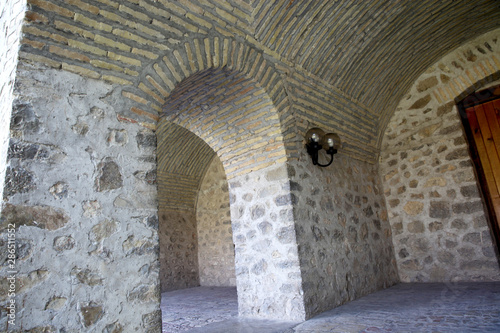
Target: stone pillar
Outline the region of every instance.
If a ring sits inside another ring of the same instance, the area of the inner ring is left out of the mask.
[[[120,100],[110,97],[114,87],[105,83],[62,71],[20,64],[17,76],[17,99],[14,104],[13,117],[17,120],[12,125],[6,186],[4,190],[6,201],[0,222],[1,233],[0,306],[4,307],[14,299],[16,306],[16,323],[8,329],[78,332],[82,331],[111,332],[129,331],[154,332],[161,330],[161,313],[159,307],[159,290],[157,193],[154,180],[148,177],[155,169],[155,147],[144,143],[144,136],[154,136],[153,132],[133,123],[117,121],[116,110],[121,109]],[[8,267],[5,255],[10,233],[15,235],[15,263]],[[16,288],[15,297],[10,297],[7,292],[6,278],[11,270],[15,270]],[[6,317],[0,318],[0,331],[7,330]]]
[[[285,165],[273,166],[230,179],[229,184],[233,233],[233,238],[235,246],[235,265],[238,295],[239,312],[242,317],[254,317],[301,321],[305,319],[302,283],[294,225],[293,209],[287,171]]]
[[[305,307],[308,318],[347,302],[392,285],[399,281],[396,268],[390,228],[379,178],[377,166],[351,158],[340,153],[336,155],[332,164],[325,168],[314,166],[309,156],[302,149],[300,158],[289,162],[290,182],[302,276]]]

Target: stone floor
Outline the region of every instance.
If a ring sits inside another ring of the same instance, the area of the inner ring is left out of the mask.
[[[319,315],[303,323],[288,323],[243,319],[237,318],[237,309],[236,290],[232,288],[197,288],[162,294],[163,333],[187,332],[220,333],[315,333],[338,332],[493,332],[500,332],[500,281],[489,283],[463,283],[401,284],[369,295]]]
[[[194,328],[205,326],[212,323],[224,321],[238,317],[236,288],[221,288],[199,287],[162,293],[161,305],[163,324],[163,333],[185,332]]]

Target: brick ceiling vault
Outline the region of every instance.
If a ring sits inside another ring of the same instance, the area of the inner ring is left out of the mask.
[[[351,156],[372,162],[376,160],[383,132],[398,103],[413,83],[430,65],[465,42],[500,26],[500,6],[497,0],[421,0],[352,1],[286,0],[182,0],[28,0],[29,4],[20,57],[29,61],[35,61],[121,86],[121,93],[131,103],[130,112],[121,114],[154,129],[164,103],[177,84],[194,73],[212,67],[231,66],[251,77],[268,93],[278,111],[286,145],[293,134],[294,120],[286,116],[289,108],[302,118],[339,132],[350,144],[345,150]],[[287,155],[293,155],[297,148],[287,147]],[[304,83],[304,90],[297,83]]]
[[[205,174],[207,169],[215,155],[215,153],[204,141],[191,132],[184,128],[175,124],[168,122],[164,122],[157,132],[159,140],[158,145],[158,162],[157,177],[159,206],[163,209],[178,210],[194,210],[196,206],[197,195],[202,180]]]
[[[379,134],[383,132],[398,103],[419,75],[440,58],[466,41],[500,26],[500,5],[498,1],[483,0],[475,1],[466,0],[382,1],[351,1],[283,0],[279,1],[261,1],[255,11],[255,38],[288,61],[302,68],[339,89],[377,113],[379,117]]]

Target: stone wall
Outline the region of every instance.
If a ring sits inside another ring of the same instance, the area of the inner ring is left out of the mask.
[[[0,184],[4,183],[6,169],[7,155],[9,136],[9,127],[11,116],[14,84],[20,41],[21,30],[26,7],[26,0],[4,0],[0,5],[0,71],[2,74],[0,77]],[[0,186],[0,198],[3,198],[3,186]],[[0,213],[2,208],[0,204]]]
[[[214,150],[221,159],[228,179],[240,315],[300,320],[329,307],[394,282],[388,238],[380,196],[376,192],[375,166],[381,134],[380,126],[385,124],[394,102],[412,79],[439,55],[476,34],[498,26],[498,7],[490,2],[475,4],[429,2],[412,4],[388,2],[375,6],[360,2],[302,1],[200,1],[30,0],[20,57],[26,62],[41,63],[60,71],[46,86],[63,90],[65,98],[44,99],[46,92],[36,91],[33,98],[40,99],[40,108],[32,108],[21,99],[18,108],[27,115],[27,127],[33,132],[52,122],[39,123],[38,117],[51,117],[56,107],[55,124],[70,122],[72,129],[68,135],[45,139],[54,132],[43,132],[29,142],[38,144],[37,149],[13,142],[12,162],[24,155],[42,159],[59,158],[58,150],[51,155],[51,147],[72,151],[71,132],[82,136],[77,162],[88,155],[93,164],[69,165],[65,170],[79,175],[67,180],[50,180],[48,195],[39,188],[39,171],[32,170],[30,160],[17,164],[7,187],[9,204],[39,207],[43,205],[65,210],[72,224],[61,237],[74,230],[90,233],[87,219],[103,224],[99,229],[114,230],[113,221],[120,225],[107,246],[125,249],[109,250],[121,264],[107,274],[96,269],[92,260],[80,259],[90,251],[84,240],[73,236],[77,267],[102,274],[104,286],[94,286],[97,297],[117,285],[125,288],[103,308],[104,313],[95,328],[98,332],[115,311],[120,300],[128,300],[117,320],[138,331],[147,331],[159,305],[148,299],[129,316],[130,310],[139,294],[147,298],[152,294],[137,283],[126,257],[137,255],[147,266],[139,272],[145,274],[142,281],[157,290],[156,232],[147,225],[156,225],[154,180],[157,173],[160,209],[176,211],[162,220],[177,223],[184,218],[193,223],[197,190],[208,162],[183,167],[183,161],[193,155],[195,161],[210,161]],[[338,133],[346,143],[340,160],[345,165],[337,171],[330,169],[332,187],[323,188],[320,177],[309,176],[309,165],[302,164],[304,147],[295,136],[312,124]],[[344,247],[339,253],[341,266],[365,270],[357,281],[345,271],[331,285],[329,271],[339,262],[328,246],[338,247],[335,230],[343,224],[344,216],[330,216],[328,197],[343,196],[333,186],[348,190],[349,196],[337,200],[346,219],[351,215]],[[63,310],[67,321],[53,322],[54,327],[79,327],[82,307],[100,319],[99,300],[85,306],[80,289]],[[82,93],[65,81],[72,72],[85,79],[78,83],[94,80],[103,93],[94,99],[79,100]],[[113,105],[105,114],[106,124],[95,137],[87,134],[100,111],[92,107],[111,100]],[[37,259],[25,264],[23,274],[43,269],[66,274],[59,261],[39,268]],[[380,259],[366,265],[369,255],[348,243],[355,236]],[[47,314],[40,316],[25,312],[26,327],[48,324]],[[28,297],[44,300],[57,288],[45,281],[39,298],[37,289]],[[312,188],[319,188],[324,206],[314,213]],[[33,235],[39,250],[52,247],[50,232],[47,239]],[[343,180],[351,168],[357,169],[369,179]],[[412,12],[418,12],[398,35],[386,27],[398,27]],[[45,200],[56,200],[51,192],[74,194],[56,205]],[[158,171],[154,170],[154,133],[158,139]],[[104,137],[110,146],[92,145],[86,141]],[[315,214],[335,226],[317,227]],[[466,27],[458,26],[455,14],[468,18]],[[441,29],[429,15],[442,14]],[[65,101],[81,110],[76,119]],[[412,39],[415,28],[428,38]],[[305,228],[302,232],[300,215],[307,212]],[[359,34],[360,26],[376,33]],[[397,59],[402,61],[387,62],[381,67],[381,59]],[[31,68],[30,76],[37,77],[39,68]],[[81,218],[84,200],[88,217]],[[148,216],[146,225],[134,222]],[[309,242],[314,241],[310,252],[304,250]],[[46,207],[44,214],[58,215]],[[179,128],[190,135],[176,135]],[[333,60],[320,54],[338,55]],[[189,216],[180,216],[179,211],[189,211]],[[69,284],[59,277],[54,283]],[[120,275],[131,280],[119,283]],[[482,19],[480,25],[473,23],[475,17]],[[322,299],[318,305],[312,303],[315,297]],[[304,195],[291,195],[302,188]],[[297,249],[296,231],[302,248]],[[385,284],[378,278],[386,273]],[[102,207],[102,215],[92,213]],[[315,288],[318,283],[327,290]]]
[[[219,158],[215,156],[208,169],[201,184],[198,196],[196,212],[198,243],[198,257],[200,285],[205,286],[236,286],[234,255],[234,246],[232,237],[232,233],[228,185],[223,166]]]
[[[196,212],[192,210],[174,210],[159,208],[159,221],[160,271],[160,276],[161,292],[169,291],[188,288],[200,286],[198,258],[198,241],[196,223]]]
[[[332,164],[325,168],[313,166],[309,156],[304,153],[297,163],[290,163],[289,169],[293,202],[306,308],[310,317],[316,314],[399,282],[392,244],[391,231],[388,219],[377,166],[364,162],[353,160],[340,153],[336,155]],[[294,235],[293,230],[281,230],[278,234],[279,240],[290,241]]]
[[[386,130],[380,163],[399,271],[402,282],[484,281],[500,279],[500,270],[485,212],[464,132],[455,102],[470,93],[498,79],[500,67],[500,30],[496,30],[468,43],[446,56],[431,67],[417,80],[404,100],[402,100]]]
[[[124,106],[112,97],[114,86],[64,71],[22,64],[18,68],[9,153],[9,165],[4,193],[5,203],[1,219],[1,312],[0,331],[7,330],[5,307],[9,303],[7,277],[12,267],[7,266],[7,226],[15,223],[16,253],[16,323],[8,326],[9,330],[60,331],[77,332],[82,331],[117,332],[126,331],[159,332],[161,325],[159,302],[158,227],[156,187],[143,176],[155,168],[155,147],[140,140],[146,130],[135,123],[117,121],[116,110]]]

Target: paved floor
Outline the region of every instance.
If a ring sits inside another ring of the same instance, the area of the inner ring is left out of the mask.
[[[500,282],[495,283],[423,284],[401,284],[367,296],[332,310],[326,312],[299,325],[292,332],[308,333],[339,332],[500,332]]]
[[[164,319],[164,333],[188,332],[219,333],[309,333],[348,332],[500,332],[500,281],[489,283],[464,283],[402,284],[380,291],[321,314],[303,323],[287,323],[239,319],[237,317],[236,292],[235,288],[197,288],[162,294],[162,308]]]
[[[198,327],[202,327],[212,323],[224,321],[238,317],[236,288],[219,288],[199,287],[197,288],[186,289],[170,292],[162,293],[161,305],[163,324],[163,333],[168,333],[185,332]]]

